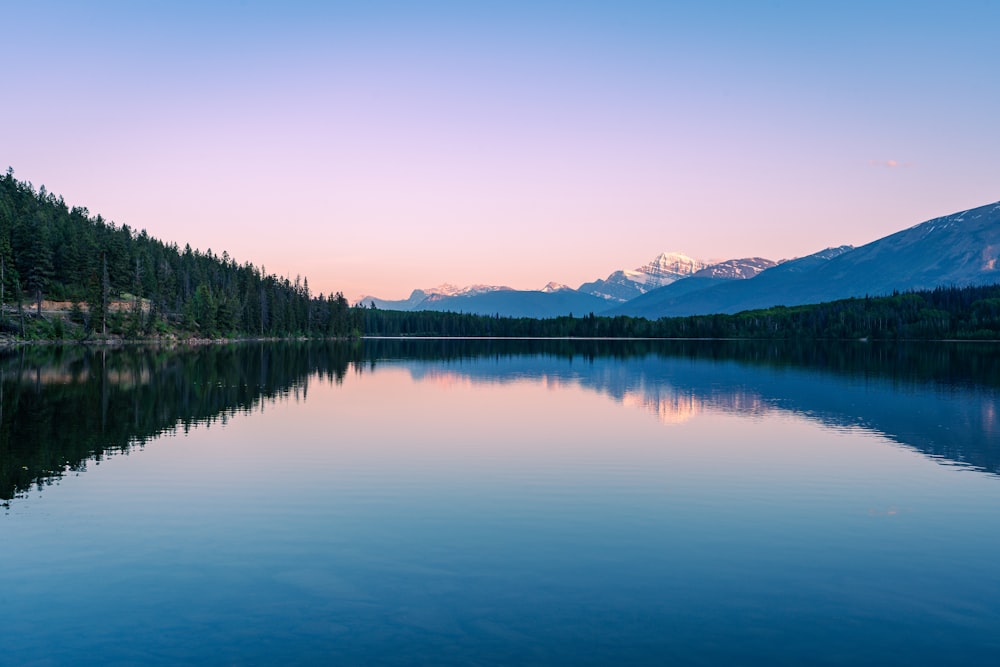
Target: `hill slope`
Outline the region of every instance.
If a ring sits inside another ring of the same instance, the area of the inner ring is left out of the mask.
[[[342,294],[312,296],[306,281],[283,279],[249,263],[239,264],[225,252],[220,256],[164,242],[126,225],[119,226],[80,207],[69,208],[61,197],[15,179],[11,169],[0,180],[0,263],[2,267],[0,331],[24,338],[147,337],[166,336],[226,336],[348,335],[360,326]],[[43,310],[45,301],[68,302],[72,312],[67,318]],[[26,303],[33,302],[34,317],[27,313]]]
[[[930,289],[940,286],[982,285],[1000,282],[1000,202],[924,222],[857,248],[842,246],[778,265],[749,280],[725,282],[682,294],[667,291],[671,286],[655,290],[616,309],[617,314],[654,317],[736,312],[779,305],[789,306],[829,301],[856,296],[889,294],[895,291]]]

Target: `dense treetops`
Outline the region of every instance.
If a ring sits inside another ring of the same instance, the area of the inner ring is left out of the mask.
[[[118,226],[79,207],[68,208],[61,197],[16,180],[10,168],[0,180],[0,267],[2,274],[3,327],[10,333],[57,338],[96,335],[150,336],[168,333],[205,337],[230,336],[346,336],[357,332],[358,324],[343,294],[311,295],[307,280],[280,278],[248,263],[239,264],[224,251],[221,256],[166,243],[125,225]],[[42,318],[42,299],[74,303],[69,325],[76,331],[65,331],[62,318]],[[36,304],[36,315],[26,325],[25,302]]]

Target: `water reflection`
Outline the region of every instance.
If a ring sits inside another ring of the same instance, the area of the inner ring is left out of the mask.
[[[534,376],[553,386],[572,383],[605,394],[621,404],[647,410],[665,424],[682,423],[701,413],[714,412],[762,416],[780,412],[793,413],[838,429],[859,428],[876,433],[946,463],[955,463],[996,474],[1000,473],[1000,415],[997,408],[1000,394],[994,346],[932,345],[877,347],[861,344],[817,346],[806,356],[803,348],[773,346],[694,344],[665,346],[641,355],[586,355],[584,363],[574,363],[575,357],[541,356],[531,357]],[[459,374],[485,381],[501,381],[525,377],[530,371],[516,363],[498,361],[433,372]]]
[[[355,343],[311,342],[162,347],[92,348],[83,347],[21,348],[0,354],[0,500],[8,501],[32,488],[48,485],[68,471],[79,471],[111,454],[125,454],[160,434],[200,424],[224,423],[232,414],[252,412],[286,396],[307,396],[310,378],[340,383],[352,374],[377,372],[381,365],[405,366],[415,379],[468,383],[542,382],[556,389],[567,383],[588,388],[622,404],[647,411],[666,424],[681,423],[701,413],[718,411],[742,414],[795,413],[837,428],[860,428],[873,431],[937,459],[1000,475],[1000,357],[995,346],[984,344],[893,345],[682,341],[662,342],[647,341],[374,340]]]

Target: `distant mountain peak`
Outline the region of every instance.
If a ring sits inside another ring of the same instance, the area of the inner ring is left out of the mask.
[[[543,287],[540,291],[546,293],[568,290],[572,290],[572,288],[564,284],[553,281],[551,281]]]
[[[499,291],[513,291],[512,287],[481,284],[468,285],[463,287],[458,287],[449,283],[445,283],[436,287],[424,290],[427,294],[427,301],[434,301],[446,298],[472,296]]]
[[[613,302],[624,302],[652,290],[693,274],[707,266],[703,261],[692,258],[680,252],[662,252],[649,262],[632,270],[618,270],[613,272],[605,279],[601,279],[581,285],[579,291]]]
[[[684,276],[692,274],[706,266],[705,262],[690,257],[680,252],[662,252],[650,262],[636,269],[636,271],[661,280],[661,284],[667,284],[663,280],[671,281]]]
[[[443,283],[435,287],[421,289],[421,291],[428,295],[434,294],[447,295],[449,296],[458,293],[461,288],[450,283]]]
[[[731,279],[747,279],[752,278],[767,269],[777,265],[774,261],[759,257],[726,260],[709,265],[691,275],[699,277]]]
[[[1000,283],[1000,202],[926,221],[858,247],[846,245],[827,248],[811,255],[783,261],[750,280],[711,280],[682,281],[643,295],[628,304],[609,310],[614,314],[651,317],[685,316],[715,313],[731,313],[780,305],[791,306],[857,297],[882,295],[909,290],[925,290],[944,287]]]

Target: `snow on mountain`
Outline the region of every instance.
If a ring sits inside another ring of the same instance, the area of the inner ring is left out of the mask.
[[[991,204],[927,221],[859,247],[843,246],[828,248],[808,256],[782,262],[749,280],[713,280],[693,277],[651,292],[627,304],[606,312],[651,318],[737,312],[780,305],[788,306],[943,287],[1000,283],[1000,202]],[[699,288],[679,290],[686,285]]]
[[[702,277],[732,279],[747,279],[752,278],[767,269],[777,265],[774,261],[765,258],[753,257],[749,258],[733,259],[709,265],[693,273],[692,276]]]
[[[499,291],[513,291],[513,288],[506,286],[501,286],[478,284],[461,287],[446,283],[436,287],[423,290],[427,295],[427,300],[431,301],[435,301],[450,297],[461,296],[471,296]]]
[[[648,286],[663,286],[683,277],[690,275],[708,266],[703,262],[680,253],[661,253],[650,262],[635,270],[635,271],[648,277],[644,284]]]
[[[735,312],[778,305],[788,306],[899,291],[1000,282],[1000,202],[927,221],[857,248],[847,245],[828,248],[804,257],[777,262],[757,257],[707,262],[678,253],[663,253],[636,269],[614,271],[606,278],[582,284],[577,291],[553,281],[540,290],[515,290],[507,286],[475,285],[460,287],[447,283],[423,290],[414,290],[407,300],[389,301],[363,296],[361,304],[396,310],[446,310],[526,317],[550,317],[571,313],[596,313],[653,317]]]
[[[577,290],[614,302],[626,302],[653,289],[669,284],[679,279],[690,275],[706,267],[706,263],[679,253],[667,253],[663,252],[649,262],[632,270],[619,270],[612,273],[605,279],[582,284]]]

